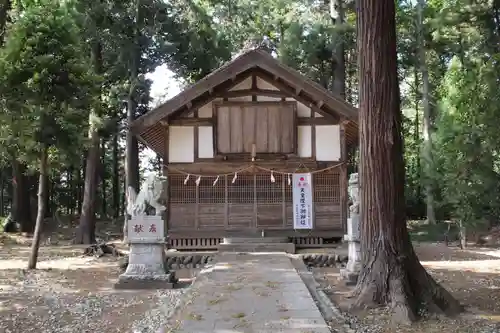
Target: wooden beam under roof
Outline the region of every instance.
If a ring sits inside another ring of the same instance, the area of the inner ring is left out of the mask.
[[[294,98],[294,99],[312,109],[311,110],[331,119],[341,120],[338,115],[330,113],[316,106],[312,100],[308,100],[304,97],[300,95],[296,94],[296,89],[290,87],[283,83],[275,80],[272,77],[260,71],[257,74],[260,78],[273,85],[281,91],[285,93],[290,97]]]

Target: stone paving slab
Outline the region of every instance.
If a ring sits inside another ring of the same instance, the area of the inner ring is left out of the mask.
[[[279,332],[302,333],[331,333],[307,288],[294,268],[288,256],[278,253],[268,254],[259,253],[251,254],[224,253],[219,255],[211,273],[203,286],[176,316],[177,324],[170,332],[181,333],[264,333]]]

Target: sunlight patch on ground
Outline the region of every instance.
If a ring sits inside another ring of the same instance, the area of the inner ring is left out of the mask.
[[[40,261],[36,264],[38,269],[57,269],[64,270],[89,269],[91,268],[94,269],[104,268],[116,265],[116,263],[106,262],[97,262],[94,258],[90,257],[72,257],[68,258],[64,258],[52,260]],[[8,260],[2,259],[0,262],[0,270],[17,269],[26,269],[28,260],[24,260],[18,259]]]
[[[479,315],[478,317],[482,319],[490,320],[491,321],[500,322],[500,315]]]
[[[478,254],[486,255],[497,258],[500,258],[500,250],[498,249],[478,248],[480,249],[468,250],[464,250],[467,252]]]
[[[475,261],[423,261],[421,262],[424,267],[432,269],[436,269],[457,270],[467,272],[467,271],[479,273],[496,273],[500,272],[500,260],[477,260]]]

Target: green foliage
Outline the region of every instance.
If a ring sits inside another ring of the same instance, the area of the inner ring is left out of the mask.
[[[421,220],[419,221],[408,221],[407,225],[410,237],[412,241],[419,242],[442,242],[447,235],[449,242],[454,241],[459,239],[459,229],[457,224],[449,222],[447,223],[443,223],[431,224]]]
[[[3,83],[0,90],[3,112],[1,118],[3,130],[10,127],[11,136],[6,140],[17,141],[17,146],[27,152],[34,150],[39,143],[68,149],[81,139],[79,133],[86,118],[86,111],[93,99],[92,90],[96,83],[93,75],[89,73],[88,64],[84,55],[74,10],[67,4],[62,4],[58,1],[45,0],[27,8],[9,29],[6,36],[5,45],[0,54],[0,79]]]
[[[458,58],[454,58],[442,84],[442,106],[436,135],[439,160],[437,173],[439,177],[442,191],[443,203],[451,208],[452,217],[466,222],[470,225],[485,224],[496,221],[500,215],[500,175],[499,170],[500,136],[496,121],[500,112],[500,100],[497,81],[499,71],[493,60],[486,63],[478,62],[465,68]]]
[[[333,23],[328,1],[304,0],[295,1],[277,0],[183,0],[169,1],[157,0],[93,1],[24,0],[13,1],[5,36],[5,43],[0,52],[0,164],[4,176],[10,174],[8,167],[13,157],[26,162],[31,170],[38,167],[33,155],[42,143],[51,145],[50,163],[53,170],[51,199],[74,210],[81,198],[83,178],[82,158],[89,126],[89,111],[93,114],[105,150],[101,157],[100,212],[104,213],[107,198],[123,199],[123,168],[124,104],[130,96],[137,105],[136,116],[146,113],[151,109],[151,82],[145,76],[164,63],[182,81],[189,83],[199,80],[228,60],[250,40],[260,41],[266,36],[279,59],[327,87],[332,88],[333,55],[340,41],[344,42],[346,53],[347,99],[355,104],[357,99],[357,53],[355,30],[354,1],[344,1],[346,23],[340,26]],[[500,72],[496,63],[500,57],[500,30],[494,2],[467,2],[455,0],[428,0],[421,29],[417,23],[416,1],[397,1],[399,69],[404,119],[407,212],[410,217],[425,218],[424,185],[431,181],[436,189],[437,213],[440,219],[454,218],[469,224],[493,223],[500,218],[499,162],[500,142],[496,121],[500,116],[500,97],[496,91]],[[433,141],[435,161],[429,171],[421,157],[423,113],[422,106],[422,80],[417,57],[421,45],[426,49],[431,92]],[[100,60],[91,57],[97,45],[100,49]],[[424,41],[420,44],[417,37],[421,31]]]

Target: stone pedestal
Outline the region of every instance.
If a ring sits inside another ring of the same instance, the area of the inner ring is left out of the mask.
[[[348,241],[348,262],[345,268],[341,270],[340,274],[342,279],[345,280],[348,285],[356,284],[361,267],[360,239],[359,218],[359,194],[358,176],[357,173],[351,175],[349,179],[349,194],[353,204],[349,207],[350,215],[347,221],[347,233],[344,237],[344,241]]]
[[[175,280],[175,274],[167,270],[165,266],[165,254],[164,250],[165,244],[164,229],[164,222],[160,216],[134,216],[128,223],[128,242],[130,246],[129,259],[127,268],[125,272],[119,276],[119,281],[115,284],[115,288],[122,289],[166,289],[173,288]]]

